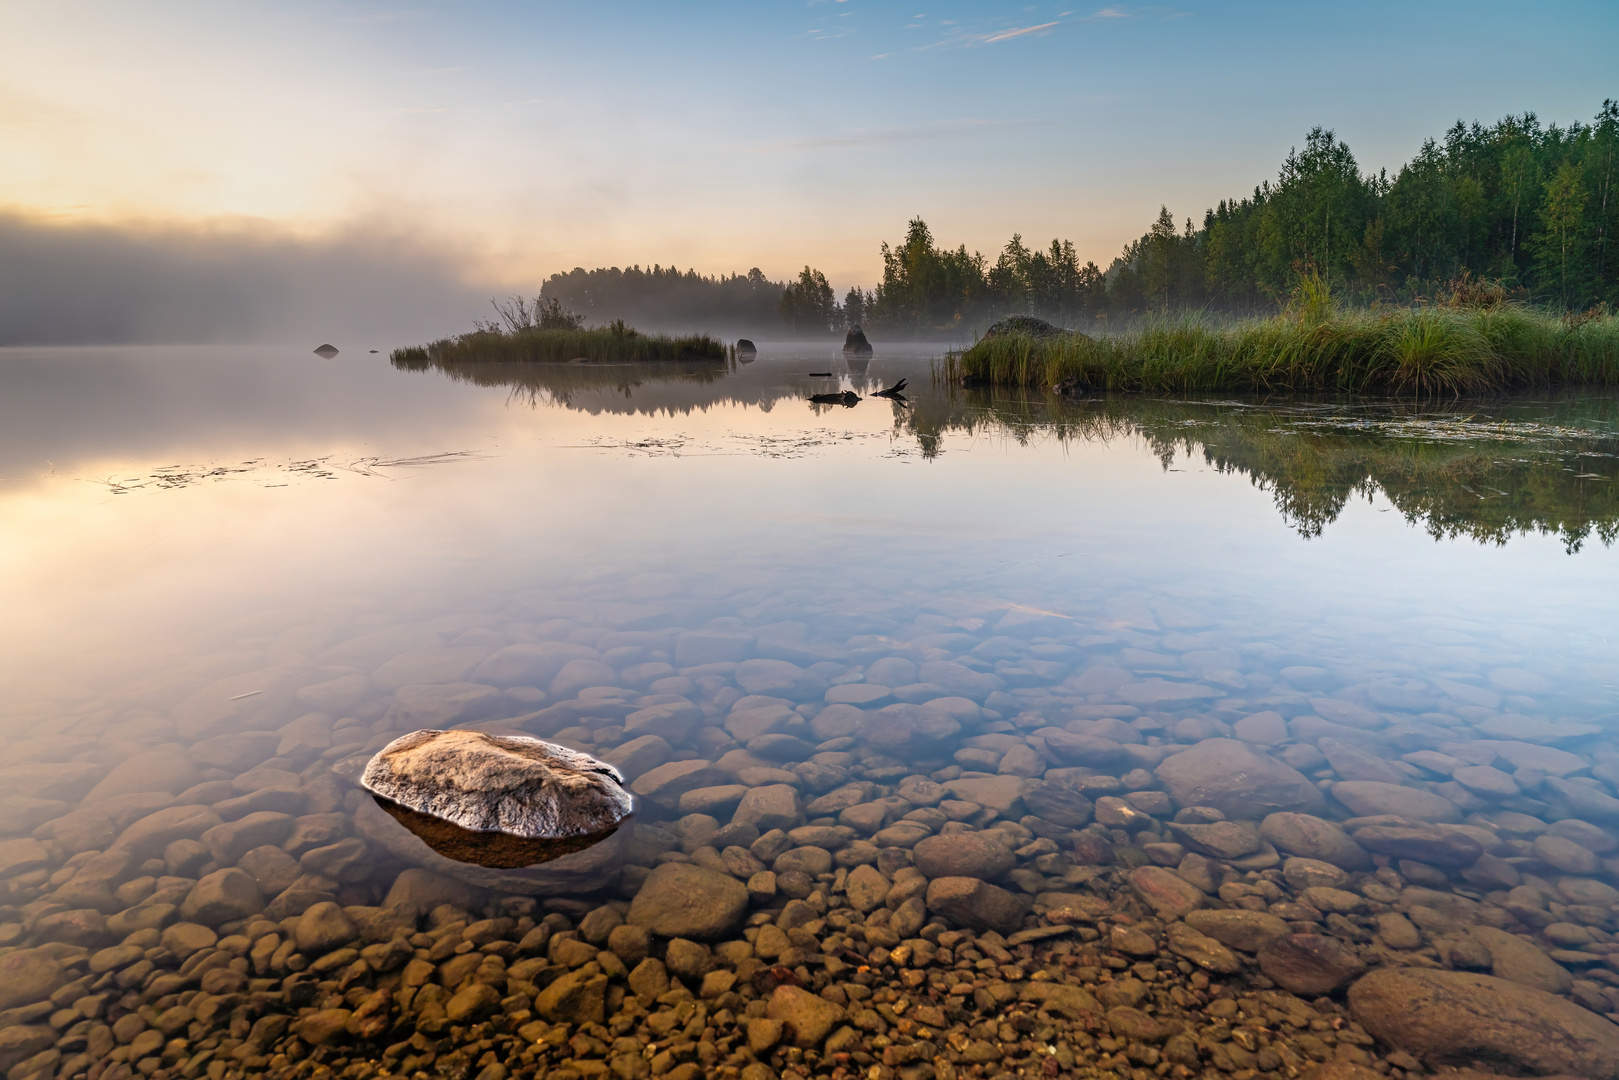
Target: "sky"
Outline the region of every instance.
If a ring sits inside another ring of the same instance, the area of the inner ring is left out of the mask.
[[[777,0],[731,3],[391,2],[11,0],[0,6],[0,227],[26,232],[34,266],[51,263],[53,242],[134,246],[183,262],[203,249],[247,283],[266,250],[323,264],[341,254],[347,278],[404,273],[435,298],[418,311],[434,321],[492,289],[536,289],[547,274],[582,266],[670,263],[711,273],[759,268],[778,278],[813,264],[840,290],[879,279],[881,241],[899,239],[909,218],[923,216],[941,242],[994,253],[1014,231],[1039,244],[1061,236],[1103,266],[1166,205],[1182,220],[1269,177],[1313,124],[1336,129],[1366,169],[1395,168],[1451,123],[1532,110],[1548,121],[1586,120],[1619,89],[1619,5],[1610,0],[1306,3],[1198,1],[1157,6]],[[0,249],[0,281],[40,286]]]

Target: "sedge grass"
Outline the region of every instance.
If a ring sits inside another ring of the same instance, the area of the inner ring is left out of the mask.
[[[1043,338],[1013,333],[987,338],[944,359],[944,374],[968,383],[1049,387],[1071,379],[1094,389],[1167,393],[1312,393],[1389,394],[1415,397],[1494,393],[1531,387],[1619,385],[1619,318],[1603,315],[1568,318],[1508,304],[1485,310],[1429,306],[1416,309],[1308,312],[1219,324],[1199,314],[1151,321],[1131,332],[1096,339],[1075,333]]]
[[[604,327],[569,329],[524,328],[509,332],[490,327],[425,345],[395,349],[390,357],[396,367],[419,369],[450,364],[535,363],[564,363],[580,359],[602,363],[647,363],[700,360],[724,361],[730,356],[727,344],[704,333],[677,337],[642,333],[619,322]]]

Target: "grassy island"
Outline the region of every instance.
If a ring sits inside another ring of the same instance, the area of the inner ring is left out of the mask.
[[[544,328],[531,326],[507,329],[486,325],[472,332],[423,345],[395,349],[390,356],[396,367],[415,369],[460,364],[521,363],[562,363],[579,360],[602,363],[640,363],[701,360],[724,361],[731,355],[727,344],[706,334],[676,337],[644,334],[619,321],[603,327]]]
[[[1146,321],[1132,331],[1095,338],[1073,331],[1044,336],[1016,331],[991,335],[945,358],[945,374],[969,384],[1042,387],[1077,386],[1091,389],[1164,393],[1313,392],[1423,396],[1492,393],[1530,387],[1619,385],[1619,318],[1597,312],[1568,317],[1514,304],[1347,310],[1306,303],[1278,316],[1224,321],[1194,314]]]

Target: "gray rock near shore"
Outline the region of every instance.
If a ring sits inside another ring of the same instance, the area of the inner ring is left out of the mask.
[[[871,356],[874,350],[872,346],[867,339],[860,326],[856,325],[848,330],[843,348],[843,352],[846,357],[855,356]]]
[[[528,737],[491,735],[480,732],[423,730],[395,739],[372,759],[360,781],[378,800],[378,804],[436,851],[452,859],[497,868],[514,868],[547,861],[582,850],[612,834],[632,811],[633,801],[616,769],[582,752]]]

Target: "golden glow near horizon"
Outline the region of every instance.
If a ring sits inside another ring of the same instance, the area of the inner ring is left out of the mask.
[[[367,41],[367,34],[406,21],[305,11],[170,5],[163,12],[95,3],[20,3],[0,12],[0,39],[10,42],[0,78],[0,211],[59,225],[96,224],[142,231],[313,238],[368,234],[399,237],[448,252],[468,278],[518,284],[578,265],[674,264],[720,273],[760,266],[774,276],[790,275],[807,261],[825,269],[838,285],[871,284],[880,274],[879,242],[899,238],[909,217],[922,212],[952,244],[968,229],[991,251],[1011,232],[1010,216],[1038,218],[1024,203],[1013,216],[956,192],[920,194],[912,171],[884,150],[937,153],[953,141],[993,138],[1000,125],[954,120],[883,124],[873,115],[854,128],[815,117],[807,126],[838,132],[830,138],[804,137],[801,111],[727,102],[723,88],[687,83],[676,96],[614,79],[579,83],[579,65],[552,61],[540,35],[532,57],[494,72],[435,62],[420,49]],[[1094,211],[1083,226],[1054,220],[1040,230],[1085,239],[1102,259],[1136,228],[1134,211],[1099,225]],[[870,162],[851,174],[850,159]]]
[[[1104,266],[1167,205],[1180,221],[1269,177],[1312,124],[1334,125],[1368,168],[1394,167],[1455,120],[1532,109],[1561,122],[1586,117],[1607,90],[1593,85],[1619,8],[1591,3],[1575,42],[1553,25],[1524,27],[1515,9],[1491,1],[1470,8],[1467,70],[1511,71],[1486,85],[1453,76],[1440,60],[1402,61],[1430,33],[1457,33],[1445,12],[1399,12],[1410,32],[1390,41],[1369,10],[1222,13],[1113,7],[1096,14],[1039,4],[1008,16],[1002,6],[958,1],[924,15],[875,1],[775,8],[475,0],[401,8],[350,2],[11,0],[0,11],[0,212],[61,224],[300,237],[405,236],[477,281],[522,285],[576,265],[674,264],[714,273],[760,267],[777,278],[812,263],[841,288],[880,276],[879,243],[899,239],[910,217],[924,216],[940,242],[994,254],[1015,231],[1034,246],[1062,236]],[[1359,76],[1368,35],[1376,37],[1385,77],[1370,87]],[[1274,87],[1307,83],[1330,90],[1277,96]],[[1511,24],[1512,42],[1486,35]]]

